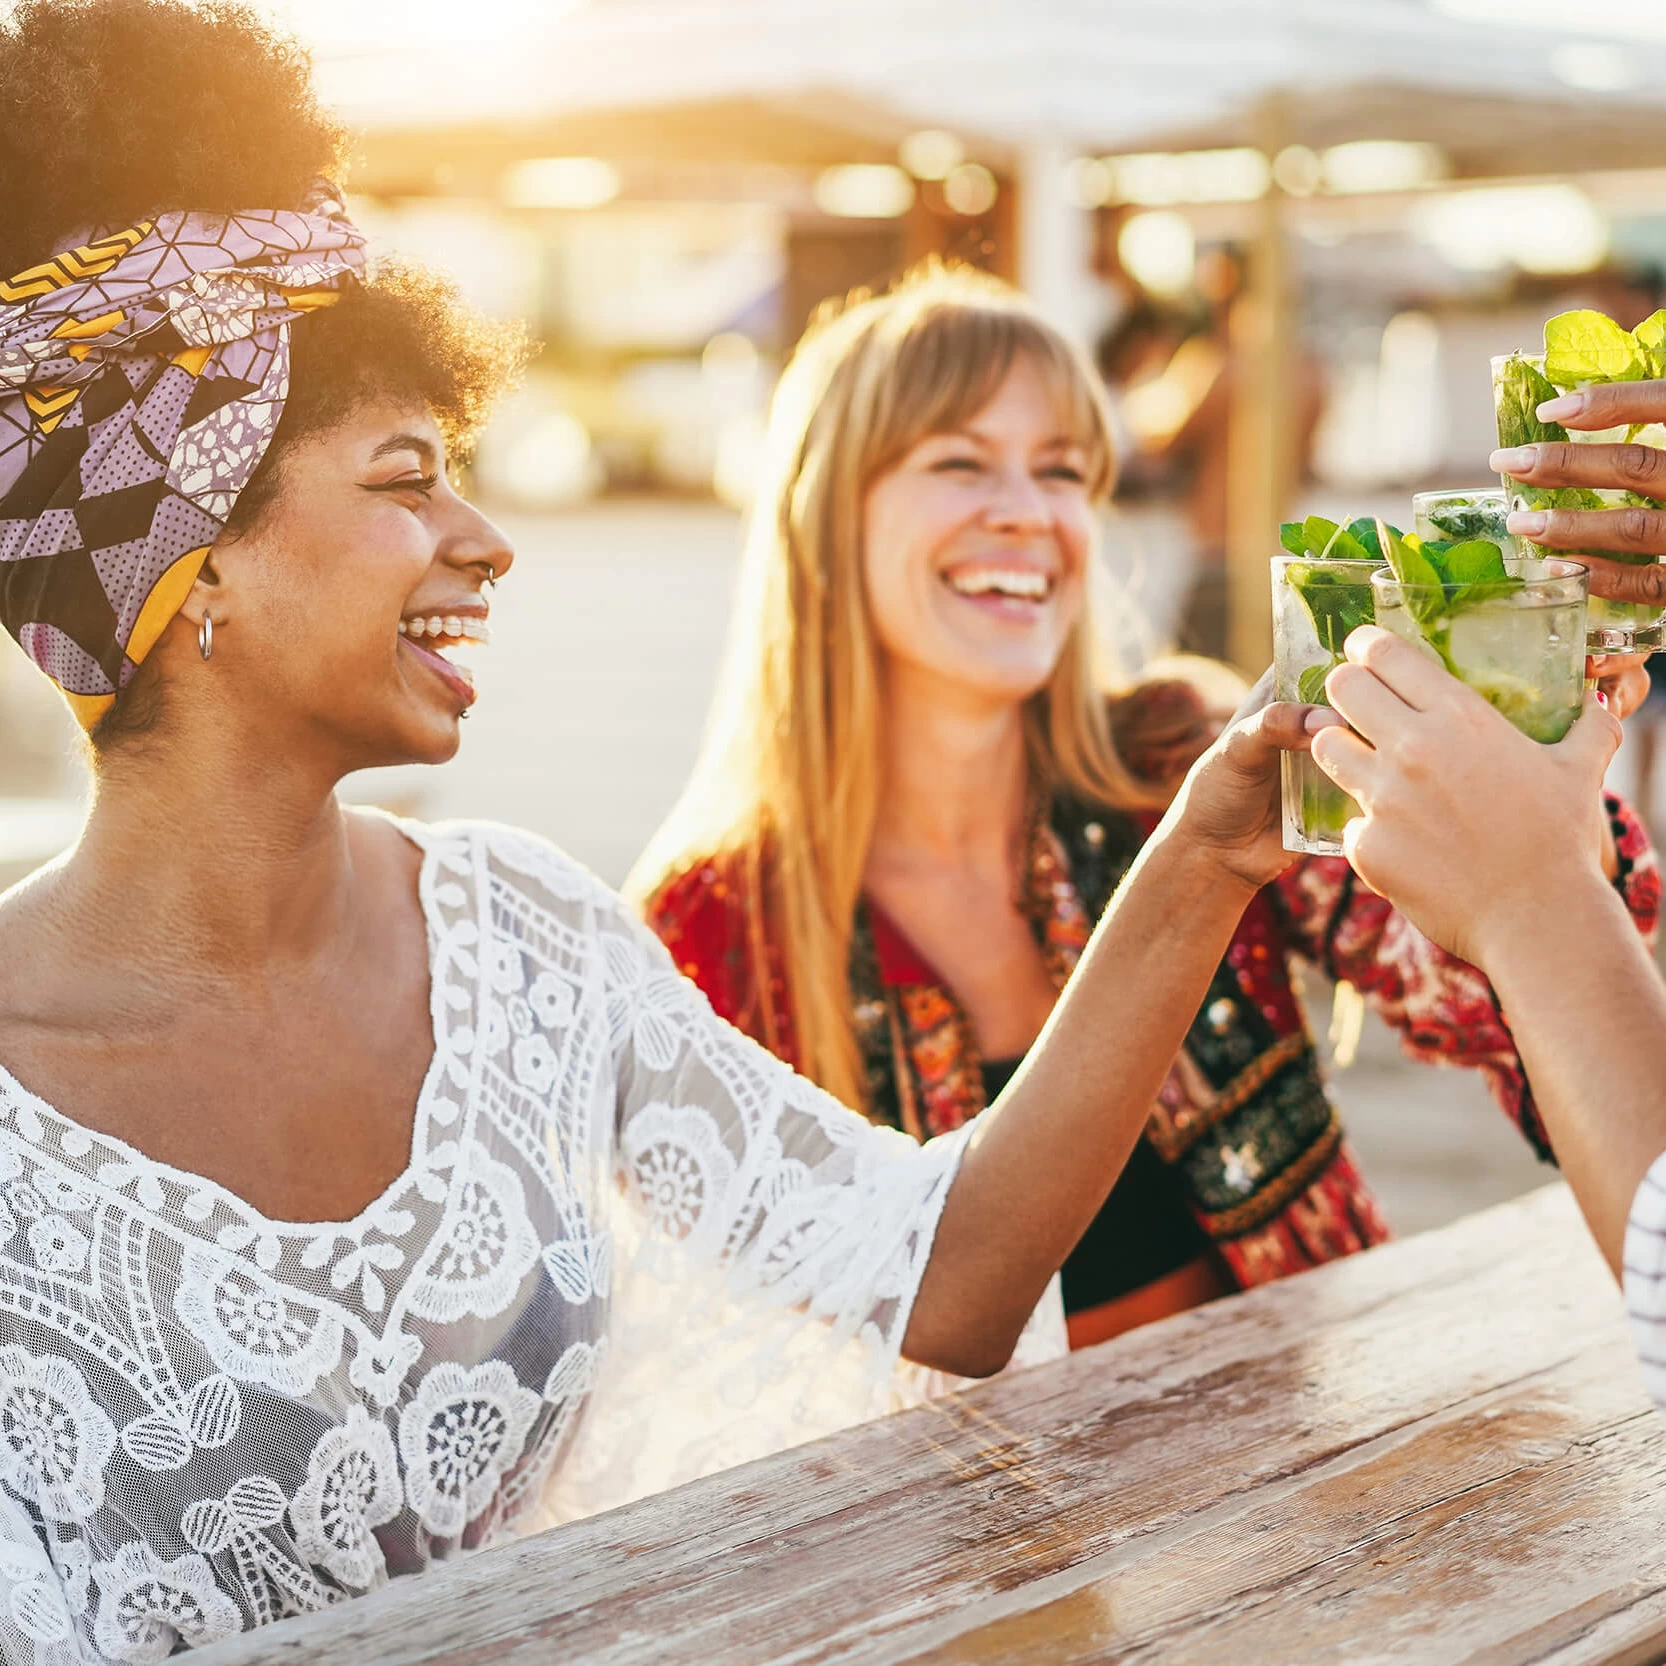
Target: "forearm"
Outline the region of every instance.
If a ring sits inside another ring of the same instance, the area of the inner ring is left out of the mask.
[[[1040,1038],[1006,1092],[979,1118],[944,1211],[903,1345],[909,1358],[973,1376],[1000,1368],[1047,1283],[1088,1226],[1120,1174],[1253,891],[1225,874],[1173,827],[1173,817],[1152,838],[1107,912]]]
[[[1559,1162],[1610,1268],[1619,1268],[1628,1213],[1642,1175],[1666,1147],[1666,1083],[1660,1070],[1666,1054],[1666,990],[1618,894],[1593,875],[1588,883],[1488,935],[1481,958],[1498,994]]]

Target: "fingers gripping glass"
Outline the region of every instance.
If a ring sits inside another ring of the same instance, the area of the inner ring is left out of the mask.
[[[1343,658],[1343,646],[1351,630],[1375,620],[1371,575],[1381,565],[1377,560],[1282,556],[1272,559],[1275,698],[1309,704],[1326,704],[1324,677]],[[1357,803],[1330,780],[1305,752],[1284,754],[1282,761],[1283,843],[1286,850],[1306,854],[1341,855],[1342,833],[1347,821],[1363,813]]]
[[[1577,373],[1600,369],[1600,362],[1581,363],[1571,344],[1562,344],[1554,354],[1512,354],[1492,359],[1494,397],[1499,445],[1508,448],[1544,442],[1570,442],[1576,444],[1639,444],[1666,448],[1666,428],[1659,424],[1588,431],[1565,429],[1561,424],[1542,421],[1536,414],[1539,403],[1598,381],[1620,378]],[[1625,603],[1590,597],[1588,608],[1589,653],[1625,652],[1660,648],[1666,610],[1654,605]],[[1513,509],[1602,510],[1654,502],[1624,489],[1535,486],[1503,476]],[[1586,553],[1628,565],[1652,565],[1658,558],[1649,554],[1593,549]],[[1553,338],[1558,319],[1547,326],[1547,342]]]

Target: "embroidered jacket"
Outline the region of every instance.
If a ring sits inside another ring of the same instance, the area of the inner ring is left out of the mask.
[[[1331,978],[1351,982],[1421,1061],[1474,1066],[1541,1159],[1555,1160],[1492,986],[1477,970],[1444,952],[1365,886],[1342,859],[1305,858],[1256,896],[1246,911],[1152,1112],[1145,1136],[1160,1157],[1178,1169],[1189,1206],[1240,1288],[1253,1286],[1363,1249],[1389,1236],[1381,1210],[1356,1169],[1325,1087],[1291,966],[1305,960]],[[855,922],[851,960],[853,1018],[864,1058],[869,1116],[924,1139],[964,1123],[984,1107],[976,1036],[951,988],[880,912],[864,903]],[[682,971],[699,983],[719,1013],[796,1065],[786,969],[769,911],[750,901],[733,858],[703,861],[667,883],[650,903],[648,917]],[[1152,823],[1059,799],[1035,831],[1023,905],[1054,979],[1061,987]],[[1638,819],[1617,799],[1606,801],[1621,859],[1617,882],[1641,932],[1652,936],[1659,912],[1660,879],[1652,847]]]

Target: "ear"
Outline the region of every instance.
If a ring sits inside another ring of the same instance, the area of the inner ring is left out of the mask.
[[[218,542],[208,552],[195,581],[178,611],[178,616],[193,628],[200,628],[205,614],[212,614],[217,624],[226,623],[233,586],[227,584],[222,543]]]

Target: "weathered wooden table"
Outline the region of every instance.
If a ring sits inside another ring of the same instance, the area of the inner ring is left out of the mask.
[[[1560,1185],[1453,1226],[1170,1321],[1088,1352],[395,1585],[370,1597],[221,1646],[214,1664],[608,1663],[612,1666],[726,1666],[760,1662],[974,1662],[1377,1663],[1640,1663],[1666,1659],[1666,1426],[1642,1395],[1615,1288]]]

